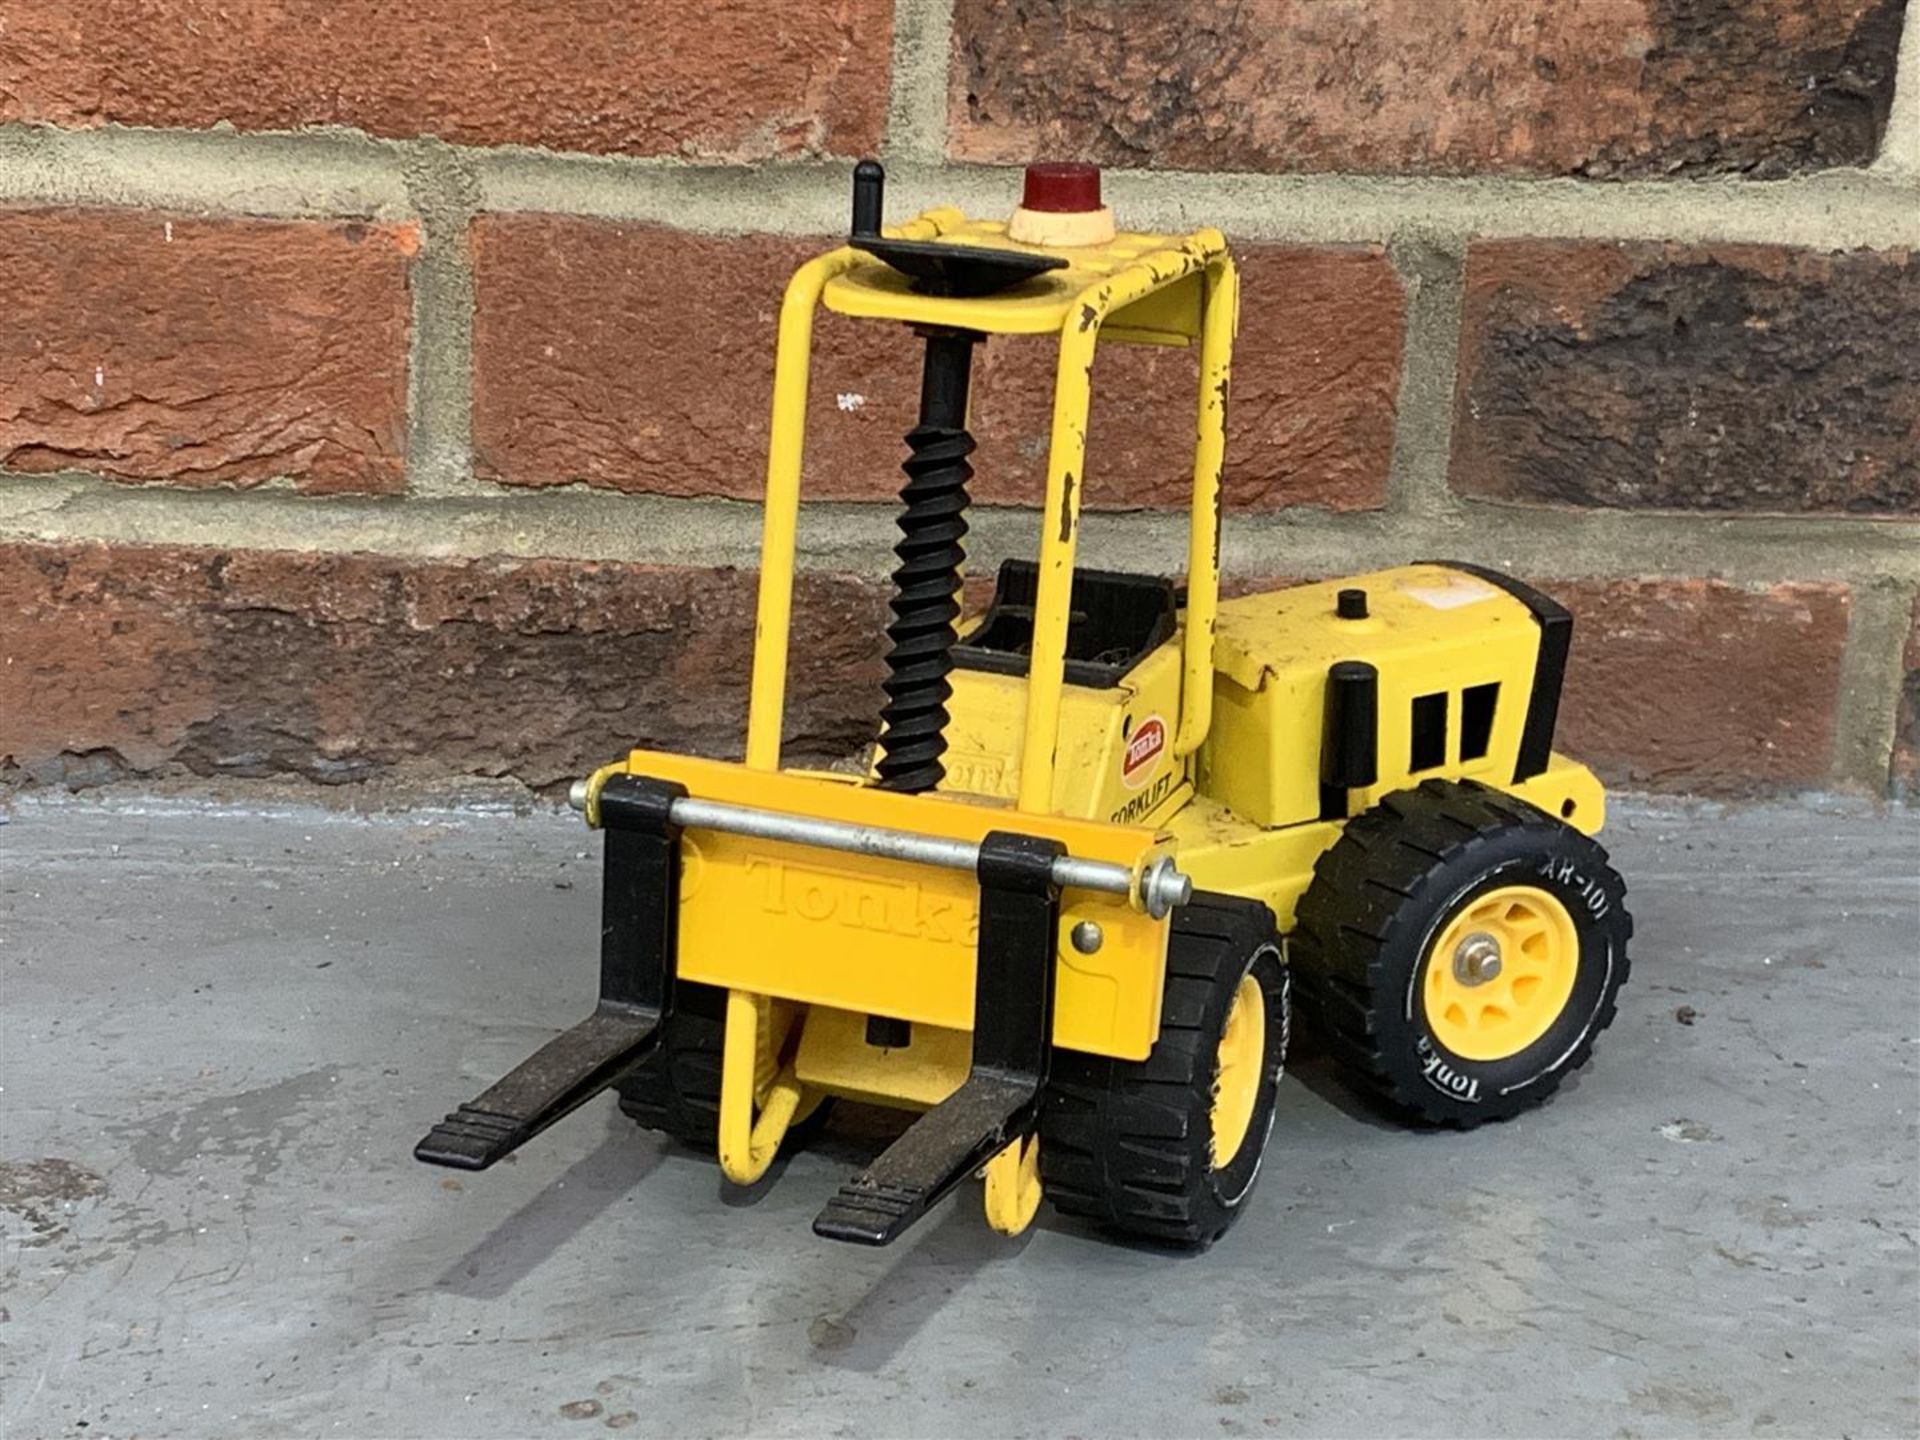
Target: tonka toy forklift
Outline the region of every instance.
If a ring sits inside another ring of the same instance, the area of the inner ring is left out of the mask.
[[[1221,233],[1117,234],[1092,166],[1034,166],[1010,222],[972,220],[949,208],[883,230],[881,166],[857,167],[849,241],[796,271],[780,311],[750,711],[742,764],[636,750],[574,786],[573,801],[606,836],[599,1007],[420,1141],[421,1161],[481,1170],[609,1086],[639,1123],[716,1153],[729,1180],[751,1184],[823,1098],[838,1096],[925,1112],[825,1205],[813,1228],[827,1238],[884,1245],[977,1171],[991,1225],[1017,1234],[1047,1196],[1058,1209],[1137,1236],[1201,1246],[1225,1231],[1249,1194],[1268,1141],[1296,981],[1305,1012],[1357,1078],[1416,1121],[1466,1127],[1538,1105],[1586,1058],[1628,971],[1623,885],[1596,842],[1605,800],[1594,775],[1551,750],[1571,622],[1565,609],[1513,579],[1468,565],[1422,564],[1220,601],[1218,548],[1229,363],[1237,312],[1237,273]],[[812,325],[819,309],[914,328],[926,347],[919,416],[907,443],[881,733],[866,775],[784,769],[780,751]],[[1197,428],[1185,581],[1075,569],[1085,470],[1091,363],[1100,342],[1199,345]],[[970,360],[990,336],[1055,336],[1058,358],[1037,562],[1006,561],[984,615],[959,623],[972,441],[967,429]]]

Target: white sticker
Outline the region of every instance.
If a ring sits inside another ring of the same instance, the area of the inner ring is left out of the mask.
[[[1448,610],[1459,608],[1495,597],[1500,593],[1498,589],[1481,581],[1463,575],[1445,581],[1426,583],[1403,583],[1398,587],[1402,593],[1435,609]]]

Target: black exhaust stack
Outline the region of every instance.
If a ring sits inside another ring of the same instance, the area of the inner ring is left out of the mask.
[[[973,439],[966,428],[971,356],[986,335],[960,326],[915,326],[926,345],[918,424],[905,437],[912,455],[906,460],[892,610],[878,772],[880,788],[908,793],[933,790],[944,776],[945,730],[962,574]],[[890,238],[881,234],[885,171],[877,161],[863,160],[855,167],[850,245],[874,256],[909,279],[916,293],[964,299],[992,295],[1067,264],[1062,257],[960,244]]]

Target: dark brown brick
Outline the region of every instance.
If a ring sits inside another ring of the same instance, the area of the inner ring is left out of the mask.
[[[826,242],[706,237],[561,217],[493,214],[477,222],[472,239],[476,271],[474,444],[481,474],[516,485],[580,482],[631,491],[758,498],[763,490],[775,318],[787,275]],[[1229,504],[1247,510],[1309,504],[1355,510],[1383,503],[1404,335],[1404,294],[1390,264],[1377,249],[1248,248],[1227,469]],[[817,324],[806,486],[813,498],[887,498],[899,489],[900,437],[911,424],[918,391],[918,346],[904,327],[861,324],[823,313]],[[1110,345],[1098,363],[1086,503],[1104,508],[1181,504],[1190,480],[1195,377],[1193,353]],[[1037,504],[1043,489],[1054,349],[1049,339],[995,339],[976,365],[977,500]]]
[[[1851,598],[1843,586],[1786,583],[1758,593],[1713,580],[1648,580],[1552,582],[1545,587],[1572,610],[1577,618],[1558,748],[1594,766],[1609,782],[1629,788],[1733,796],[1827,784]]]
[[[311,492],[396,491],[403,480],[406,420],[411,258],[420,247],[416,229],[349,222],[215,220],[126,211],[0,210],[0,287],[9,309],[0,333],[0,465],[18,471],[92,470],[121,479],[190,485],[249,484],[286,476]]]
[[[0,631],[0,778],[17,783],[90,783],[132,775],[303,776],[324,782],[438,776],[512,776],[539,787],[557,783],[640,743],[724,755],[740,753],[753,626],[754,576],[735,572],[550,561],[424,561],[370,556],[17,542],[0,546],[0,611],[14,620]],[[799,582],[788,708],[788,745],[795,756],[831,757],[862,745],[877,727],[883,606],[874,586],[812,575]]]
[[[1475,245],[1469,257],[1452,472],[1455,489],[1491,499],[1590,506],[1920,516],[1920,261],[1909,251],[1826,253],[1765,247],[1513,241]]]
[[[345,7],[332,0],[160,0],[131,6],[116,0],[10,0],[0,32],[0,120],[202,128],[223,122],[251,132],[338,124],[393,138],[432,134],[457,143],[730,159],[869,151],[879,144],[887,101],[892,9],[887,0],[841,0],[798,8],[755,0],[539,0],[369,0]]]
[[[436,561],[179,547],[13,542],[0,546],[0,612],[19,619],[0,633],[0,782],[90,784],[132,776],[305,777],[324,782],[486,775],[552,786],[636,743],[727,756],[740,751],[752,629],[754,576],[740,572],[538,560]],[[1702,580],[1587,581],[1550,585],[1579,617],[1559,746],[1625,787],[1735,796],[1825,783],[1849,597],[1840,586],[1785,585],[1759,593]],[[839,576],[801,576],[786,733],[793,758],[845,755],[873,735],[884,608],[880,587]],[[1920,638],[1908,662],[1920,674]]]
[[[1920,599],[1916,599],[1913,610],[1912,625],[1903,656],[1904,675],[1898,704],[1891,770],[1891,789],[1895,796],[1920,802]]]
[[[958,0],[950,97],[951,151],[960,158],[1008,163],[1055,157],[1196,170],[1623,176],[1728,173],[1774,176],[1872,160],[1887,123],[1905,0],[1577,0],[1547,7],[1536,0],[1328,0],[1246,5],[1243,0],[1187,0],[1187,4],[1076,4],[1067,0]]]

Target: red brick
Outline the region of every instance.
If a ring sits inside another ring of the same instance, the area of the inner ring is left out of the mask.
[[[0,546],[0,612],[17,618],[0,633],[0,778],[17,783],[90,783],[132,775],[305,776],[322,782],[437,776],[512,776],[541,787],[578,775],[636,743],[731,755],[741,748],[753,622],[754,576],[737,572],[535,560],[431,561],[372,556],[16,542]],[[856,749],[876,731],[884,606],[875,586],[810,575],[799,582],[787,730],[795,756],[826,757]]]
[[[167,0],[130,6],[115,0],[11,0],[0,33],[0,120],[203,128],[224,122],[246,131],[349,125],[387,138],[433,135],[458,143],[730,159],[870,151],[879,144],[887,101],[892,12],[888,0],[838,0],[799,8],[756,0],[538,0],[368,0],[344,7],[331,0]]]
[[[19,471],[92,470],[121,479],[190,485],[249,484],[285,476],[312,492],[379,492],[400,489],[404,466],[410,314],[409,269],[420,242],[414,228],[343,222],[215,220],[127,211],[0,210],[0,292],[8,296],[8,316],[0,335],[0,465]]]
[[[1476,0],[1471,4],[1410,0],[1190,0],[1178,5],[1100,5],[1061,0],[957,0],[949,106],[955,157],[1007,163],[1055,157],[1196,170],[1623,176],[1732,172],[1767,177],[1872,160],[1887,124],[1905,0],[1562,0]]]
[[[1552,582],[1545,587],[1575,613],[1574,642],[1557,748],[1594,766],[1609,782],[1629,788],[1733,796],[1827,784],[1851,598],[1843,586],[1789,583],[1758,592],[1707,579]]]
[[[1456,410],[1453,485],[1464,493],[1507,501],[1636,508],[1843,513],[1910,518],[1920,514],[1920,262],[1909,250],[1826,253],[1772,247],[1515,241],[1475,244],[1469,255]]]
[[[477,221],[472,239],[476,270],[474,443],[480,473],[507,483],[538,486],[578,482],[631,491],[758,498],[763,488],[775,321],[786,276],[827,241],[717,238],[553,216],[492,214]],[[1229,504],[1245,510],[1308,504],[1355,510],[1383,503],[1404,335],[1404,292],[1379,250],[1248,247],[1227,471]],[[806,485],[813,498],[884,498],[899,489],[900,437],[912,423],[918,390],[918,346],[904,327],[861,324],[823,313],[817,324]],[[1180,504],[1189,485],[1196,383],[1193,352],[1110,345],[1097,366],[1086,503],[1103,508]],[[980,440],[974,498],[993,503],[1038,503],[1043,487],[1054,345],[1044,338],[994,339],[977,362],[972,424]]]
[[[1235,347],[1225,481],[1230,508],[1261,511],[1306,504],[1347,511],[1384,505],[1405,333],[1405,295],[1392,266],[1377,247],[1239,246],[1243,285],[1241,321]],[[1194,352],[1109,345],[1096,364],[1086,502],[1097,507],[1148,505],[1181,508],[1190,493],[1196,374]],[[1009,497],[1037,501],[1045,480],[1041,460],[1050,428],[1053,346],[1020,346],[992,376],[988,434],[1036,460]],[[990,483],[982,493],[1006,496],[1006,490]]]
[[[1897,796],[1920,802],[1920,599],[1916,599],[1913,610],[1912,625],[1903,656],[1903,680],[1897,711],[1891,770],[1891,791]]]

